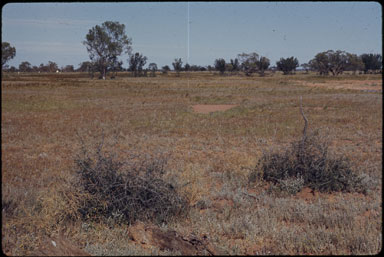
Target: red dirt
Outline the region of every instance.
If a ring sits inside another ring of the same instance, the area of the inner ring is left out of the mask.
[[[192,107],[195,112],[200,113],[207,114],[212,112],[221,111],[225,111],[232,108],[238,106],[236,105],[193,105]]]

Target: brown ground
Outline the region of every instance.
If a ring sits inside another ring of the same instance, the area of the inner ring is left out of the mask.
[[[333,89],[347,89],[358,90],[367,91],[378,92],[382,92],[382,84],[380,80],[342,80],[338,81],[334,81],[327,83],[315,83],[303,81],[296,81],[306,86],[315,87],[319,87]]]
[[[192,107],[194,111],[194,112],[206,114],[213,112],[220,111],[225,111],[237,106],[238,105],[193,105]]]
[[[261,77],[223,76],[207,73],[195,73],[188,82],[181,77],[174,77],[169,74],[155,77],[119,77],[114,80],[90,80],[84,72],[68,74],[36,74],[2,76],[2,250],[8,255],[90,255],[102,256],[222,254],[231,255],[310,255],[376,254],[382,247],[382,202],[380,197],[382,189],[382,77],[378,75],[341,76],[337,78],[298,74],[291,76],[280,75]],[[127,161],[125,152],[148,153],[148,160],[157,160],[157,153],[164,153],[167,159],[165,179],[178,186],[178,193],[188,196],[190,210],[187,217],[173,220],[158,227],[151,224],[133,224],[128,226],[113,219],[103,222],[82,219],[78,211],[82,199],[71,186],[75,178],[75,160],[83,148],[92,151],[105,134],[105,151],[120,160]],[[364,183],[371,185],[367,195],[356,193],[322,193],[306,187],[294,195],[284,195],[262,179],[263,172],[258,163],[264,152],[285,150],[293,141],[301,137],[303,122],[300,116],[299,96],[303,96],[304,111],[308,118],[310,131],[317,129],[329,136],[331,153],[351,158],[353,170],[364,176]],[[232,111],[208,115],[212,112],[228,110],[236,106]],[[258,178],[251,183],[250,176],[254,172]],[[368,94],[362,90],[376,90]],[[63,236],[55,236],[62,230]]]

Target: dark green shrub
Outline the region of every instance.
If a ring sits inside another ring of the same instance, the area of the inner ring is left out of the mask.
[[[82,155],[77,157],[76,161],[77,167],[76,173],[78,178],[76,187],[83,193],[84,198],[80,207],[79,211],[84,219],[90,219],[99,221],[113,219],[117,222],[125,222],[130,224],[137,220],[150,221],[158,223],[166,223],[172,218],[184,215],[188,207],[186,199],[178,194],[175,187],[163,179],[165,169],[166,159],[149,159],[140,155],[128,157],[128,161],[120,162],[113,156],[101,151],[101,147],[98,148],[93,155],[83,149]]]

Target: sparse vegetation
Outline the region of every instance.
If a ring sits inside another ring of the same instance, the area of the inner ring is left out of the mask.
[[[30,255],[45,242],[40,239],[61,233],[72,242],[77,242],[80,248],[93,255],[164,255],[176,255],[178,251],[164,250],[157,247],[143,247],[141,243],[132,241],[127,233],[135,219],[155,224],[163,231],[176,231],[181,235],[203,238],[226,254],[253,255],[261,254],[320,255],[376,254],[382,249],[382,184],[382,74],[322,76],[310,71],[306,74],[298,70],[294,76],[285,76],[278,72],[273,75],[247,77],[240,73],[222,77],[212,72],[180,72],[178,78],[173,70],[165,74],[157,73],[155,77],[133,77],[130,71],[122,72],[113,80],[91,80],[86,71],[71,73],[22,74],[3,72],[2,84],[2,249],[8,255]],[[309,133],[305,147],[300,146],[303,124],[298,112],[298,97],[303,95],[303,106],[311,128],[319,129],[320,133]],[[122,207],[118,201],[128,191],[148,199],[157,199],[163,205],[141,205],[133,200]],[[206,114],[195,113],[191,106],[200,104],[237,105],[225,111]],[[284,167],[302,167],[302,176],[280,174],[280,169],[263,169],[262,164],[274,163]],[[277,184],[267,178],[274,173],[281,180]],[[304,174],[308,167],[318,169],[320,177],[311,172]],[[301,148],[303,164],[299,163],[296,155]],[[149,189],[157,192],[154,197],[147,198]],[[101,130],[105,136],[103,147],[100,147]],[[322,187],[318,182],[336,178]],[[100,184],[89,184],[85,178],[91,178]],[[133,206],[139,208],[129,213],[124,210]],[[308,187],[314,188],[313,193],[305,194]],[[76,136],[77,131],[85,144]],[[329,141],[323,141],[325,133]]]

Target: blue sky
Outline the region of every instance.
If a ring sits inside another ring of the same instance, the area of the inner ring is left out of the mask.
[[[9,3],[2,7],[2,42],[8,42],[16,48],[16,57],[7,64],[17,67],[23,60],[37,66],[52,60],[60,66],[73,65],[76,69],[80,63],[89,59],[86,47],[82,44],[89,29],[108,20],[123,23],[126,27],[126,33],[132,40],[133,51],[141,53],[148,57],[147,64],[154,62],[159,66],[170,65],[175,58],[182,58],[184,63],[203,65],[213,65],[215,59],[223,58],[227,61],[241,53],[256,52],[260,55],[268,57],[273,65],[282,57],[296,56],[301,64],[307,62],[320,52],[328,50],[344,50],[355,54],[370,53],[382,53],[382,6],[376,2],[189,2],[189,36],[188,32],[188,2],[145,2],[79,3]],[[122,56],[123,66],[127,67],[128,56]]]

